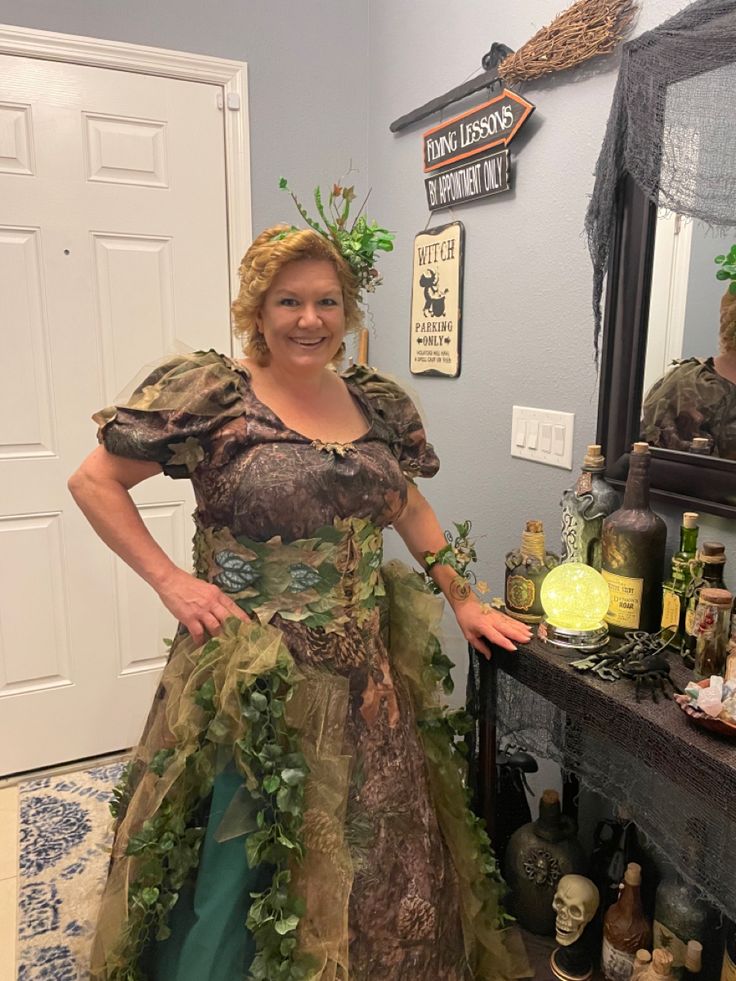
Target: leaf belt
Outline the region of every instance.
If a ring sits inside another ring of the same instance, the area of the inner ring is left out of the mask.
[[[215,583],[228,594],[250,615],[255,615],[262,624],[268,623],[277,613],[284,620],[300,622],[309,627],[322,628],[328,633],[344,633],[345,625],[352,621],[360,625],[367,621],[378,600],[385,592],[381,574],[382,552],[382,533],[379,527],[363,518],[336,519],[332,525],[318,529],[311,538],[285,543],[278,535],[262,543],[242,536],[234,536],[229,530],[198,527],[194,540],[195,565],[198,576]]]

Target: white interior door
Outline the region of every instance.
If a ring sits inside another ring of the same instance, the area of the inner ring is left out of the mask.
[[[90,413],[111,402],[142,367],[183,348],[230,350],[225,151],[220,85],[0,54],[0,662],[0,773],[15,772],[128,747],[136,742],[166,654],[163,639],[175,628],[154,593],[101,545],[78,512],[66,488],[67,477],[96,443]],[[161,477],[146,482],[133,492],[148,528],[178,563],[188,568],[193,500],[188,482]]]

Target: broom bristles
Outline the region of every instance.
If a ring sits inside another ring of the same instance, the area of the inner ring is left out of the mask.
[[[624,37],[634,18],[636,11],[635,0],[579,0],[562,12],[548,25],[542,28],[518,50],[504,59],[499,66],[499,76],[506,82],[526,81],[550,73],[571,68],[595,56],[610,53]]]

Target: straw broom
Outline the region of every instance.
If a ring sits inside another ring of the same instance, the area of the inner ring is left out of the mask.
[[[507,83],[526,81],[551,73],[574,67],[595,56],[611,53],[622,39],[636,15],[635,0],[580,0],[558,15],[550,24],[542,28],[518,50],[505,58],[498,67],[498,75]]]

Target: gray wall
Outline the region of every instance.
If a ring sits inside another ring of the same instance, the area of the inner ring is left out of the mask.
[[[531,0],[505,5],[469,0],[450,5],[442,0],[249,0],[171,0],[114,2],[103,0],[0,0],[0,22],[200,52],[249,62],[254,230],[292,215],[287,198],[275,188],[282,173],[306,198],[312,187],[344,172],[350,158],[362,171],[356,182],[372,185],[371,212],[397,232],[397,250],[382,262],[385,284],[372,301],[371,362],[407,381],[420,396],[432,438],[444,462],[439,476],[423,486],[445,527],[467,516],[473,520],[482,573],[497,594],[502,588],[503,554],[518,543],[524,521],[534,516],[545,521],[551,547],[557,548],[560,492],[574,478],[570,472],[513,459],[509,455],[511,408],[514,403],[575,412],[575,461],[595,435],[597,383],[592,357],[591,270],[581,229],[616,78],[615,58],[525,88],[524,92],[538,108],[512,146],[513,191],[488,202],[466,206],[431,223],[460,218],[466,227],[463,371],[458,380],[410,378],[407,366],[412,240],[428,223],[421,167],[421,125],[396,137],[388,132],[389,121],[471,76],[493,39],[518,47],[568,4],[568,0]],[[643,0],[637,31],[654,27],[684,5],[680,0]],[[736,585],[736,536],[725,521],[703,516],[703,536],[724,538],[729,548],[732,582]],[[668,520],[673,545],[679,523],[676,509],[658,506]],[[450,652],[464,669],[464,646],[456,634]]]

